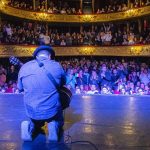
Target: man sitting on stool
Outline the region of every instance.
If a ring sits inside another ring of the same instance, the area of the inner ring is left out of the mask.
[[[51,73],[54,78],[59,85],[62,86],[65,84],[65,74],[63,69],[59,63],[54,60],[53,59],[55,55],[55,53],[51,46],[40,46],[35,50],[33,54],[34,60],[28,62],[22,66],[19,72],[18,81],[18,87],[20,91],[24,91],[24,103],[27,116],[30,118],[30,121],[23,121],[21,125],[21,136],[22,140],[27,141],[32,141],[33,135],[36,132],[40,130],[43,125],[44,125],[46,121],[48,124],[48,140],[51,141],[58,141],[58,134],[64,123],[61,104],[59,95],[58,91],[54,85],[49,79],[46,74],[43,68],[44,67],[47,71]]]

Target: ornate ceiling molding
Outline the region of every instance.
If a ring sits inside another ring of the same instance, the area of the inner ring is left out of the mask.
[[[56,56],[150,56],[150,45],[143,45],[139,46],[121,46],[103,47],[94,47],[96,46],[91,47],[87,46],[79,47],[54,47],[55,53],[56,51]],[[29,46],[21,45],[23,46],[15,45],[0,45],[0,57],[8,57],[14,55],[12,56],[24,57],[28,57],[32,56],[33,51],[35,50],[36,46]]]
[[[29,11],[23,10],[8,6],[7,3],[8,3],[7,0],[1,0],[0,3],[0,10],[4,13],[9,15],[18,17],[28,19],[41,21],[54,22],[61,22],[72,23],[76,23],[97,22],[105,22],[119,20],[129,19],[134,17],[138,17],[150,14],[150,6],[149,6],[138,8],[131,9],[123,12],[112,13],[106,14],[102,14],[84,15],[68,15],[54,14],[50,14],[46,13]]]

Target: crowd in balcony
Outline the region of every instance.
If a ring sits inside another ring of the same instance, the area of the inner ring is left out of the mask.
[[[58,1],[54,2],[49,0],[47,4],[46,1],[39,1],[35,6],[35,8],[34,8],[32,0],[24,0],[26,1],[18,0],[10,0],[9,5],[14,7],[16,8],[33,11],[47,12],[51,14],[82,14],[82,10],[78,8],[72,7],[66,2]],[[108,1],[106,5],[105,6],[98,9],[95,13],[99,14],[106,13],[118,12],[125,11],[129,9],[142,7],[145,6],[150,5],[150,0],[131,0],[130,4],[128,4],[128,1],[120,1],[117,0],[113,1]]]
[[[8,6],[9,5],[16,8],[27,10],[31,10],[32,12],[33,8],[33,4],[32,1],[28,0],[30,1],[24,0],[26,1],[16,0],[11,0],[8,2]]]
[[[110,3],[104,7],[97,10],[96,13],[99,14],[108,13],[119,12],[129,10],[127,9],[137,8],[150,5],[150,0],[140,0],[142,1],[138,0],[134,0],[129,3],[128,2],[127,0],[126,3],[122,2],[123,1],[119,1],[115,0],[117,1],[110,1]]]
[[[139,95],[150,95],[150,69],[149,62],[147,61],[143,61],[136,59],[131,60],[126,58],[126,60],[124,59],[118,58],[120,59],[113,58],[109,59],[99,58],[100,59],[94,58],[85,58],[81,57],[83,58],[76,58],[61,60],[60,62],[62,65],[65,71],[66,75],[66,86],[75,94],[104,94]],[[19,93],[18,89],[17,88],[17,77],[18,71],[16,71],[14,66],[10,66],[8,70],[4,69],[1,64],[0,69],[0,92],[3,93]]]
[[[41,12],[46,12],[52,14],[82,14],[81,10],[79,9],[77,10],[76,8],[69,6],[70,5],[66,2],[63,2],[63,3],[60,1],[59,1],[56,3],[55,3],[51,1],[50,0],[50,4],[49,2],[47,5],[45,1],[39,1],[39,3],[34,9],[33,5],[33,1],[25,1],[15,0],[11,0],[11,3],[10,1],[9,5],[14,7],[17,8],[27,10]]]
[[[124,45],[145,44],[150,44],[150,31],[148,26],[147,23],[140,34],[134,24],[130,26],[128,32],[126,25],[120,26],[111,23],[107,24],[102,24],[98,26],[94,26],[93,30],[88,30],[68,32],[63,32],[63,30],[59,30],[58,32],[59,27],[57,28],[46,27],[46,25],[35,23],[26,22],[20,23],[14,23],[2,22],[2,23],[0,27],[0,43],[5,44],[17,44],[30,45],[34,45],[49,44],[55,46],[80,46],[84,45],[99,46],[103,46]]]

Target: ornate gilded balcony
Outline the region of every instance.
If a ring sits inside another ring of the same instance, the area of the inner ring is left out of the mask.
[[[150,6],[149,6],[138,8],[131,9],[123,12],[112,13],[106,14],[101,14],[83,15],[69,15],[53,14],[38,12],[28,11],[15,8],[7,5],[7,0],[1,0],[0,3],[0,8],[1,12],[9,15],[19,17],[21,18],[34,20],[52,22],[67,22],[76,23],[97,22],[105,22],[119,20],[134,18],[135,17],[139,17],[143,16],[148,15],[150,14]]]
[[[91,46],[73,47],[54,47],[55,53],[56,51],[56,56],[150,56],[150,45],[138,45],[136,46],[114,46],[108,47],[110,46],[102,47]],[[0,57],[8,57],[14,55],[20,57],[28,57],[32,56],[33,51],[35,50],[36,46],[14,45],[0,45]]]

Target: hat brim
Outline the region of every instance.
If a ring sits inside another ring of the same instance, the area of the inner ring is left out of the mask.
[[[48,51],[51,55],[51,59],[54,59],[55,55],[55,52],[51,46],[39,46],[38,49],[37,47],[33,53],[33,57],[36,58],[37,54],[41,51],[44,50]]]

